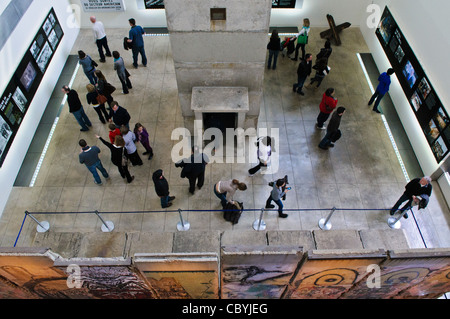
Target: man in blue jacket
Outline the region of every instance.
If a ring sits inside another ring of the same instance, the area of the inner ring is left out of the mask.
[[[378,106],[384,96],[389,90],[389,89],[391,82],[390,75],[394,74],[394,70],[390,67],[388,70],[380,75],[378,79],[379,83],[375,92],[371,98],[368,104],[370,106],[374,101],[376,99],[373,109],[374,112],[381,113],[378,109]]]
[[[138,55],[141,54],[142,61],[143,67],[147,66],[147,60],[144,47],[144,43],[143,36],[141,35],[146,34],[141,26],[137,25],[135,19],[132,18],[128,20],[131,27],[131,28],[129,32],[129,37],[128,42],[132,43],[133,65],[136,69],[138,66]]]

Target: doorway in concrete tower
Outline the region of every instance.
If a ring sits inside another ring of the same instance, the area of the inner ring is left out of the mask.
[[[235,130],[237,127],[237,122],[238,114],[236,113],[229,112],[225,113],[203,113],[203,128],[205,133],[204,137],[204,141],[205,145],[214,142],[214,148],[224,147],[226,143],[226,132],[227,128]],[[213,135],[215,131],[216,133],[221,132],[221,136],[217,136]],[[212,130],[208,131],[209,128],[214,128],[220,130]]]

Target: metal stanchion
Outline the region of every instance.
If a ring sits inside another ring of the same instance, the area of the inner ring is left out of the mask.
[[[112,231],[114,228],[114,223],[111,221],[107,221],[105,222],[96,209],[95,214],[98,216],[102,223],[101,230],[104,232],[112,232]]]
[[[336,207],[333,207],[330,212],[326,219],[323,218],[319,220],[319,227],[323,230],[330,230],[332,227],[332,225],[329,221],[333,214],[336,210]]]
[[[48,231],[50,227],[49,226],[49,222],[45,221],[40,222],[33,216],[27,211],[25,211],[25,214],[29,216],[38,224],[37,228],[37,232],[42,233]]]
[[[178,231],[186,231],[190,229],[190,223],[186,221],[183,220],[182,213],[181,214],[182,210],[180,209],[178,209],[179,214],[180,218],[180,222],[177,223],[177,227]]]
[[[401,224],[400,220],[407,212],[407,210],[404,210],[397,218],[393,217],[394,216],[388,218],[388,226],[393,229],[399,229],[401,228]]]
[[[261,211],[259,219],[255,220],[253,224],[253,229],[258,231],[267,229],[266,228],[266,224],[262,218],[263,218],[264,208],[262,208]]]

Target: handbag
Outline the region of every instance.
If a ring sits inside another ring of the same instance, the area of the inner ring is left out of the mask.
[[[107,100],[106,96],[102,95],[103,94],[98,93],[96,99],[99,104],[103,104],[107,102]]]
[[[107,82],[106,82],[104,86],[104,92],[109,95],[110,95],[117,89],[114,86]]]
[[[306,29],[305,28],[305,32],[298,37],[297,42],[299,44],[307,44],[308,42],[308,37]]]
[[[95,61],[91,59],[91,66],[94,68],[98,66],[98,65]]]
[[[128,164],[128,156],[127,158],[125,148],[123,148],[122,157],[122,166],[127,166]]]

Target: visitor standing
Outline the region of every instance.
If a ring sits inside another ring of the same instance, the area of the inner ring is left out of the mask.
[[[145,32],[141,26],[137,25],[135,19],[132,18],[128,20],[131,27],[129,32],[129,36],[127,41],[132,44],[133,65],[136,69],[138,66],[138,55],[140,54],[142,59],[142,63],[145,68],[147,65],[147,58],[145,52],[143,36]]]
[[[106,34],[104,26],[102,22],[97,20],[95,16],[91,16],[89,20],[93,23],[93,27],[92,27],[94,35],[94,39],[96,43],[98,50],[100,58],[99,62],[105,62],[105,55],[103,51],[103,47],[105,49],[107,57],[111,57],[111,53],[109,48],[108,45]]]

